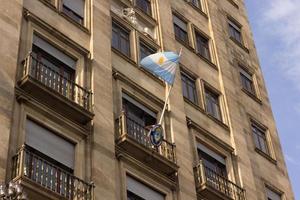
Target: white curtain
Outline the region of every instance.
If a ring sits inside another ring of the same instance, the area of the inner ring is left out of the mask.
[[[61,137],[58,136],[49,130],[39,125],[31,120],[27,119],[26,122],[26,129],[25,143],[31,147],[50,157],[59,162],[70,168],[74,169],[75,146],[75,145],[69,142]]]
[[[165,200],[165,196],[162,194],[148,187],[140,182],[129,176],[127,176],[127,190],[132,192],[140,197],[144,198],[146,200]]]

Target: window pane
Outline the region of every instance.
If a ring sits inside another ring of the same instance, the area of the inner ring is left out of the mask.
[[[129,57],[130,55],[130,44],[129,35],[129,31],[123,28],[119,25],[113,22],[112,25],[112,47],[118,50],[125,55]]]
[[[267,141],[265,130],[264,130],[257,125],[256,124],[252,124],[252,130],[254,137],[255,144],[257,148],[264,152],[264,153],[269,154],[269,151]]]
[[[197,52],[201,55],[209,60],[210,60],[209,45],[209,41],[208,39],[204,37],[200,34],[196,32],[196,40]]]
[[[153,54],[157,51],[156,50],[150,47],[142,42],[140,42],[140,60],[141,60],[149,55]]]
[[[242,43],[241,34],[241,28],[233,22],[231,21],[229,21],[229,32],[230,36],[240,43]]]
[[[136,6],[141,9],[141,10],[149,15],[151,15],[151,1],[149,0],[136,0]]]
[[[267,189],[267,196],[268,200],[281,200],[281,195],[268,188]]]
[[[219,102],[219,95],[212,92],[213,91],[206,90],[206,108],[207,113],[208,113],[214,117],[219,120],[222,120],[221,116],[221,112]]]
[[[84,0],[63,0],[63,12],[76,21],[81,24],[83,24],[84,14]]]
[[[198,105],[198,101],[197,94],[196,90],[195,79],[192,78],[183,72],[181,73],[182,87],[183,96],[195,104]]]
[[[200,0],[191,0],[191,2],[195,7],[200,8],[201,8]]]

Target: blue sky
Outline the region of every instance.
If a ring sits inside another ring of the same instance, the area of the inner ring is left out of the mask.
[[[272,106],[273,112],[277,123],[277,127],[285,157],[286,163],[288,167],[289,175],[292,182],[295,198],[300,200],[300,60],[300,5],[300,0],[245,0],[246,5],[248,10],[248,14],[260,61]]]

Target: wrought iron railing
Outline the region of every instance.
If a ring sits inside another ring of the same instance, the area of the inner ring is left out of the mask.
[[[13,180],[25,177],[36,183],[44,188],[52,191],[56,193],[66,199],[73,200],[73,199],[80,200],[92,200],[93,193],[93,189],[94,185],[86,182],[74,176],[74,175],[52,163],[37,155],[30,150],[24,145],[13,158],[13,171],[12,176]]]
[[[92,111],[92,92],[82,87],[71,80],[68,79],[52,69],[48,66],[38,60],[31,53],[24,59],[23,77],[28,76],[38,81],[38,82],[63,96],[69,100],[79,105],[88,111]]]
[[[205,166],[201,160],[198,165],[194,168],[194,172],[196,184],[196,186],[202,188],[200,187],[204,185],[206,186],[214,189],[232,199],[237,200],[246,200],[245,194],[245,190],[229,180],[225,177],[220,175],[213,170],[208,167]]]
[[[117,138],[124,137],[122,136],[127,136],[131,138],[143,146],[156,152],[170,161],[176,163],[175,144],[171,143],[168,141],[164,139],[162,142],[161,146],[157,148],[152,145],[149,138],[148,133],[149,135],[149,129],[148,129],[134,120],[126,116],[125,112],[122,112],[122,115],[116,120],[117,128]]]

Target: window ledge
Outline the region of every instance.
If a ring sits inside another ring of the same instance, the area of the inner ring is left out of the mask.
[[[70,17],[66,14],[64,12],[60,11],[59,14],[74,25],[80,29],[88,34],[91,34],[90,30],[83,25],[77,22]]]
[[[248,95],[248,96],[261,105],[262,105],[262,103],[261,99],[260,99],[254,94],[250,92],[244,88],[242,88],[242,91]]]
[[[264,157],[268,160],[275,165],[277,165],[277,161],[268,154],[267,154],[256,147],[255,146],[255,151],[259,154]]]
[[[241,48],[247,53],[249,54],[249,49],[248,48],[244,46],[245,45],[241,43],[234,38],[232,37],[229,38],[237,45]]]
[[[212,62],[212,61],[203,56],[195,51],[195,54],[208,64],[216,70],[218,70],[217,66],[213,63]]]
[[[202,8],[197,7],[190,2],[187,2],[187,4],[188,4],[192,7],[199,13],[207,19],[208,19],[208,15],[202,10]]]
[[[112,51],[127,61],[132,64],[136,66],[137,66],[137,63],[131,58],[121,52],[117,49],[113,47],[111,47]]]
[[[202,112],[204,112],[204,110],[198,105],[191,101],[187,98],[183,96],[183,98],[185,102],[193,107],[198,110]]]

